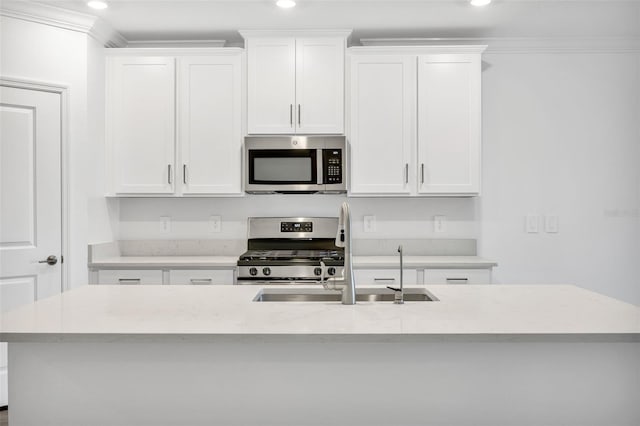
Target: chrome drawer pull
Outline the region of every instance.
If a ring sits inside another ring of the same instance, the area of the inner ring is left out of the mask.
[[[464,283],[468,282],[468,278],[446,278],[447,283],[448,282],[457,283]]]
[[[139,278],[119,278],[118,280],[120,284],[133,285],[137,284],[141,284],[141,279]]]
[[[191,284],[196,285],[207,285],[212,283],[212,279],[210,278],[205,278],[197,279],[191,278],[193,279],[190,279]]]

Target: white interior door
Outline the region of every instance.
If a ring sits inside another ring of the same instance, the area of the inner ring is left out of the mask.
[[[62,244],[61,179],[61,94],[42,91],[0,86],[0,314],[16,307],[60,292],[62,283],[61,249]],[[2,343],[0,347],[0,406],[7,405],[7,367],[6,344]],[[55,256],[56,264],[40,263],[50,256]]]

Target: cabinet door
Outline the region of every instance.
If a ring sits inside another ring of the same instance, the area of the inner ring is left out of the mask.
[[[248,134],[290,134],[295,132],[295,38],[257,38],[247,40],[248,64]]]
[[[113,150],[112,154],[114,191],[122,194],[139,193],[172,193],[174,189],[174,152],[175,72],[174,59],[167,57],[111,57],[108,79],[108,93],[107,138],[108,144]]]
[[[400,280],[400,272],[398,268],[394,269],[360,269],[354,270],[354,276],[358,286],[399,286]],[[403,269],[403,283],[406,285],[416,285],[418,281],[417,269]]]
[[[345,43],[344,38],[298,38],[296,42],[296,109],[295,113],[297,133],[310,134],[342,134],[344,130],[344,57]]]
[[[420,56],[418,70],[418,182],[418,192],[422,194],[463,194],[474,195],[479,193],[480,185],[481,92],[481,68],[480,55],[468,54],[435,54]]]
[[[178,145],[180,149],[181,164],[178,176],[184,194],[241,194],[241,149],[242,145],[241,124],[241,57],[237,55],[229,56],[186,57],[178,59]]]
[[[351,172],[350,193],[355,195],[362,194],[411,194],[415,183],[414,163],[415,139],[416,80],[416,69],[415,56],[379,56],[352,56],[350,64],[350,116]]]
[[[169,283],[172,285],[230,285],[234,284],[234,269],[229,269],[227,270],[169,270]]]
[[[425,284],[491,284],[491,269],[426,269],[424,273],[424,280]]]
[[[156,285],[163,284],[163,274],[161,270],[98,270],[98,284],[111,284],[134,285]]]

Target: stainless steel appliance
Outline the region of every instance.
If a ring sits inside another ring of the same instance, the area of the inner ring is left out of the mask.
[[[237,263],[237,284],[321,284],[322,279],[342,277],[344,270],[344,249],[335,245],[338,228],[338,218],[271,217],[267,218],[248,218],[248,251],[241,255]]]
[[[345,136],[247,136],[245,140],[245,192],[250,193],[342,193],[346,192],[346,177]]]

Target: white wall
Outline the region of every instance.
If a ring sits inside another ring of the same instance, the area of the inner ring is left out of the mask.
[[[86,283],[88,278],[87,267],[87,244],[91,241],[90,236],[112,239],[109,221],[102,219],[106,216],[104,202],[88,204],[88,200],[103,193],[103,184],[100,170],[104,162],[100,152],[102,141],[100,123],[102,119],[103,103],[100,93],[104,84],[100,80],[102,75],[92,73],[92,80],[88,80],[90,62],[93,70],[100,67],[101,46],[84,33],[3,16],[0,18],[2,60],[0,66],[0,76],[64,85],[69,88],[68,127],[69,224],[70,228],[69,254],[65,259],[65,263],[70,269],[70,281],[68,285],[72,287]],[[88,220],[88,211],[91,215],[91,221]]]
[[[500,283],[571,283],[638,304],[640,300],[640,63],[638,53],[547,53],[543,54],[488,54],[484,56],[483,89],[483,142],[484,194],[480,200],[481,254],[500,262],[493,278]],[[559,233],[525,233],[526,214],[559,216]]]

